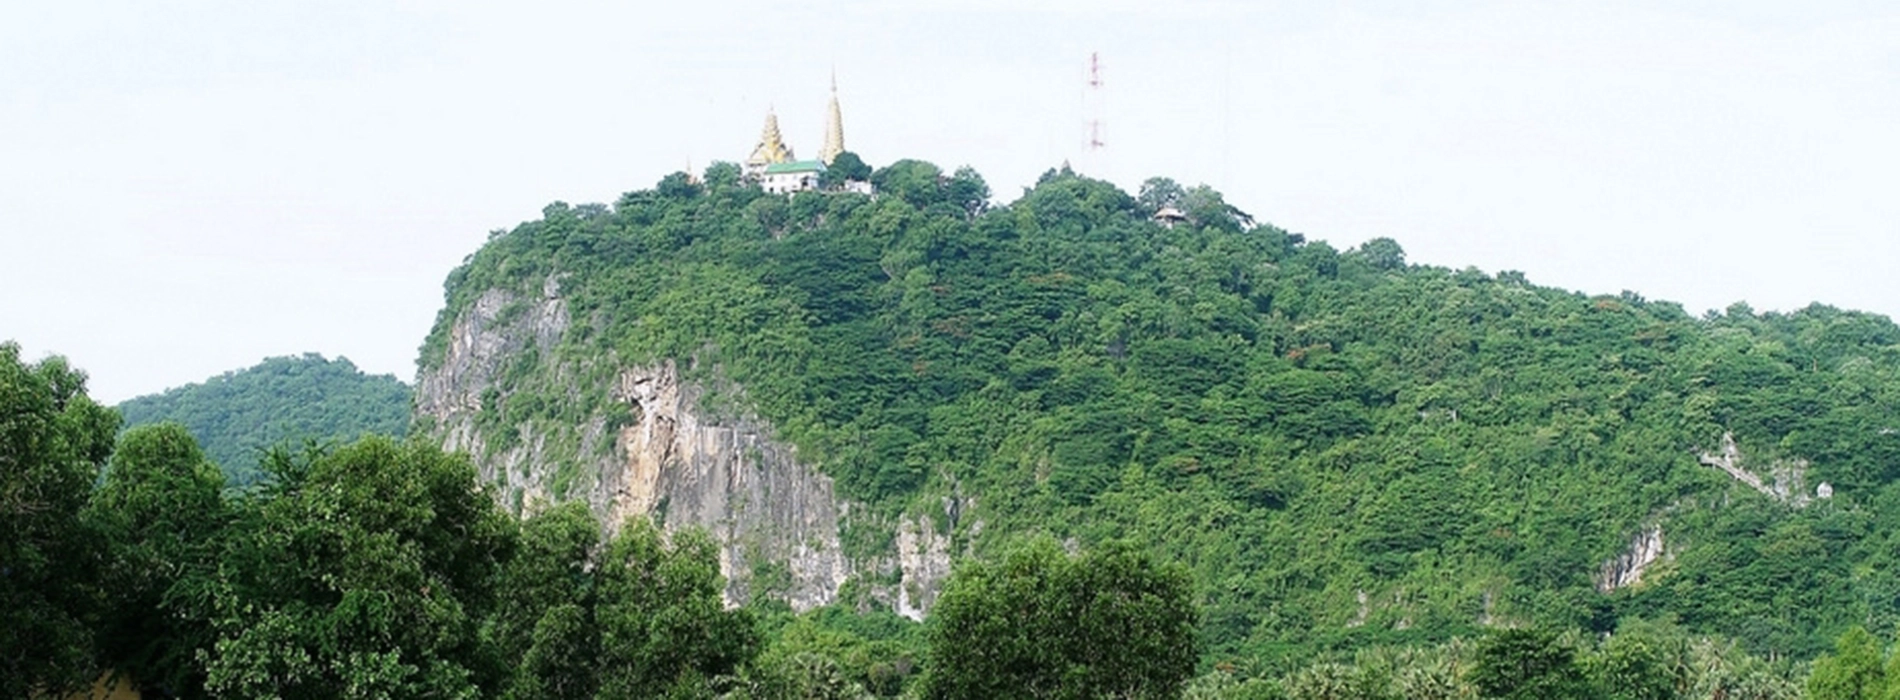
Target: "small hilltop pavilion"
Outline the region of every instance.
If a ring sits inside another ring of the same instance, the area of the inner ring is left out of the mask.
[[[819,189],[828,166],[845,150],[841,115],[834,76],[827,113],[824,143],[816,160],[797,160],[793,150],[782,138],[775,112],[768,110],[759,141],[742,165],[742,172],[746,179],[758,183],[767,193],[784,194]],[[868,183],[842,183],[844,189],[868,193]]]

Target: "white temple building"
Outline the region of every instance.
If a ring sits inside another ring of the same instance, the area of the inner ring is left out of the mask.
[[[766,192],[776,194],[787,194],[800,191],[819,189],[825,169],[824,163],[816,160],[790,161],[769,164],[759,171],[759,183]]]
[[[782,138],[775,113],[769,110],[758,142],[741,166],[745,179],[756,182],[768,193],[783,194],[820,189],[827,168],[845,149],[841,114],[834,75],[827,112],[824,141],[817,160],[797,160],[792,148]],[[869,183],[854,181],[835,184],[842,190],[870,194]]]

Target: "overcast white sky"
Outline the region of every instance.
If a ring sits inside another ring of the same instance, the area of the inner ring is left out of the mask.
[[[752,3],[257,1],[13,0],[0,5],[0,338],[20,341],[31,358],[59,352],[90,373],[93,395],[111,403],[294,352],[345,355],[366,369],[412,379],[414,354],[441,304],[441,280],[494,229],[514,226],[551,201],[606,202],[686,166],[744,157],[770,104],[800,154],[816,153],[830,69],[837,67],[849,146],[876,166],[904,156],[978,168],[1003,201],[1065,158],[1130,190],[1151,174],[1211,185],[1256,217],[1345,248],[1379,235],[1397,239],[1416,263],[1526,272],[1533,281],[1602,294],[1628,289],[1699,311],[1745,300],[1759,309],[1794,309],[1813,301],[1900,315],[1900,2],[1843,2],[1036,2],[977,0]],[[1099,109],[1108,148],[1086,159],[1083,65],[1099,50],[1107,79]]]

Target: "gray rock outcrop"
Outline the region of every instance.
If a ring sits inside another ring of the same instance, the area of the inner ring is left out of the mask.
[[[1719,469],[1754,490],[1779,502],[1798,508],[1804,507],[1816,498],[1825,499],[1833,497],[1833,487],[1825,482],[1819,486],[1815,495],[1811,496],[1807,490],[1806,473],[1809,465],[1804,459],[1778,460],[1771,463],[1767,481],[1746,467],[1744,458],[1731,433],[1723,433],[1721,450],[1716,453],[1703,452],[1697,456],[1701,464]]]
[[[1607,593],[1641,583],[1644,574],[1654,563],[1667,557],[1662,527],[1658,524],[1650,524],[1633,537],[1627,551],[1603,563],[1595,577],[1597,589],[1601,592]]]
[[[838,497],[831,479],[798,458],[794,447],[775,440],[769,424],[744,410],[710,411],[704,407],[708,386],[684,379],[675,361],[625,365],[610,357],[562,357],[560,344],[571,322],[558,277],[550,277],[535,296],[488,289],[452,322],[443,358],[417,377],[416,409],[420,424],[448,449],[468,452],[505,506],[524,516],[559,501],[584,499],[610,533],[629,517],[653,517],[669,532],[692,526],[706,530],[718,543],[729,605],[763,595],[783,599],[798,611],[831,603],[848,580],[860,576],[871,596],[907,616],[921,619],[949,571],[951,539],[926,516],[879,523]],[[524,374],[544,397],[585,404],[604,389],[607,400],[576,421],[531,420],[497,429],[492,423]],[[854,516],[868,520],[863,526],[895,528],[892,550],[850,561],[839,544],[842,525]],[[720,393],[743,397],[743,388],[721,385]]]

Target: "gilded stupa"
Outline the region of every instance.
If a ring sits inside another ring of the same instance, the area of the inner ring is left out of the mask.
[[[795,159],[791,148],[782,139],[775,113],[768,109],[760,140],[744,164],[744,171],[749,174],[760,174],[770,165],[789,162]]]
[[[838,98],[837,83],[835,73],[832,78],[830,99],[827,108],[823,145],[815,160],[797,160],[790,146],[784,142],[774,110],[769,110],[759,140],[743,164],[742,172],[748,181],[758,183],[767,193],[784,194],[821,189],[827,169],[839,155],[845,152],[842,118]],[[870,184],[860,181],[830,183],[833,189],[870,194]]]
[[[836,77],[834,72],[831,83],[831,93],[828,106],[824,144],[819,154],[819,160],[829,167],[837,156],[845,150],[841,113],[838,98]]]

